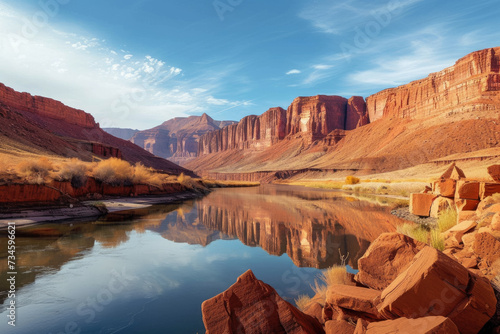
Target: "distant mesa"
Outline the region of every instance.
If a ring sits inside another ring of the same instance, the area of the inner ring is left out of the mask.
[[[140,131],[141,130],[126,128],[116,128],[110,127],[112,128],[102,128],[103,130],[112,135],[118,138],[120,138],[124,140],[130,140],[136,133]]]
[[[197,156],[198,150],[199,138],[207,133],[235,123],[234,121],[218,121],[214,120],[205,113],[201,116],[191,116],[186,118],[180,117],[169,120],[158,126],[148,130],[140,131],[136,132],[129,140],[149,152],[157,156],[168,159],[179,164],[183,164],[191,160]]]

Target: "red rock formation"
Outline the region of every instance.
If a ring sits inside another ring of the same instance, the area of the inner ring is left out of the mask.
[[[351,130],[369,123],[365,103],[362,97],[353,97],[349,100],[339,96],[329,96],[320,95],[311,97],[297,97],[286,111],[281,108],[274,108],[270,109],[260,116],[247,116],[238,123],[213,132],[208,133],[200,138],[199,155],[203,155],[235,149],[244,150],[244,149],[261,150],[271,147],[289,136],[301,135],[310,142],[325,139],[333,130]]]
[[[498,95],[495,91],[500,91],[500,47],[474,52],[458,60],[455,65],[436,73],[431,74],[426,78],[395,88],[385,90],[368,97],[366,102],[371,123],[383,117],[391,117],[417,119],[432,116],[461,113],[488,111],[498,111]]]
[[[107,158],[114,157],[120,159],[122,159],[122,154],[120,150],[120,149],[113,147],[107,146],[100,143],[92,143],[92,152],[97,155],[101,157]]]
[[[356,275],[355,280],[360,283],[373,289],[380,290],[384,289],[401,273],[409,266],[418,252],[423,249],[426,245],[407,236],[397,233],[384,233],[372,243],[363,257],[358,260],[359,273]]]
[[[431,334],[458,334],[460,333],[455,324],[448,318],[440,316],[432,316],[416,319],[400,318],[396,320],[391,320],[374,323],[369,324],[366,331],[366,334],[376,334],[399,333],[408,333]]]
[[[137,132],[132,137],[130,141],[150,152],[160,157],[167,158],[178,163],[184,163],[196,157],[198,152],[198,148],[200,136],[206,133],[217,130],[228,125],[235,123],[231,121],[216,121],[211,118],[206,113],[201,116],[192,116],[185,118],[181,117],[172,119],[165,122],[161,125],[151,129]]]
[[[281,298],[272,287],[257,279],[250,269],[238,278],[237,282],[224,292],[202,303],[203,320],[207,334],[233,333],[324,333],[323,328],[316,319],[303,313]]]
[[[37,96],[33,96],[28,93],[21,93],[0,83],[0,101],[13,109],[21,111],[34,113],[46,117],[58,120],[65,120],[66,122],[86,128],[94,128],[98,126],[95,122],[94,118],[89,114],[83,111],[69,107],[58,101],[49,98]]]
[[[359,96],[352,96],[348,101],[346,116],[345,130],[352,130],[370,123],[365,100]]]

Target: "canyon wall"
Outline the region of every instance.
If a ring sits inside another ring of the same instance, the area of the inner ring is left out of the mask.
[[[0,101],[12,109],[25,112],[30,112],[42,116],[58,120],[63,120],[71,124],[77,125],[86,128],[94,128],[98,126],[94,120],[93,116],[81,110],[69,107],[58,101],[49,98],[37,96],[33,96],[28,93],[24,93],[18,92],[0,83]]]
[[[368,97],[366,101],[370,122],[373,122],[383,117],[391,117],[415,119],[448,114],[485,111],[499,111],[500,71],[500,47],[474,52],[458,60],[454,65],[439,72],[430,74],[427,78],[415,81],[399,87],[385,90]]]
[[[167,158],[177,163],[184,163],[196,157],[198,152],[199,139],[204,134],[221,128],[231,124],[236,123],[231,121],[218,121],[214,120],[205,113],[201,116],[192,116],[185,118],[175,118],[165,122],[161,125],[154,128],[138,132],[134,134],[130,141],[155,155],[163,158]]]
[[[368,123],[368,117],[363,97],[354,97],[348,100],[339,96],[329,96],[319,95],[311,97],[297,97],[286,111],[279,107],[270,109],[260,116],[251,115],[244,118],[238,123],[219,130],[210,132],[202,136],[199,141],[199,155],[203,155],[235,149],[251,149],[260,150],[268,148],[289,136],[299,135],[307,138],[310,142],[324,138],[334,130],[351,130]]]

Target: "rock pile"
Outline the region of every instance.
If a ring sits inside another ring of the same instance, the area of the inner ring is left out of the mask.
[[[497,302],[494,291],[488,279],[477,275],[436,249],[397,233],[386,233],[375,240],[363,258],[358,261],[360,271],[353,279],[352,285],[333,285],[328,287],[324,305],[314,302],[303,312],[281,299],[271,287],[255,278],[251,272],[246,273],[238,279],[237,283],[221,294],[203,303],[202,308],[204,322],[208,333],[236,333],[240,330],[245,333],[369,333],[478,333],[495,314]]]

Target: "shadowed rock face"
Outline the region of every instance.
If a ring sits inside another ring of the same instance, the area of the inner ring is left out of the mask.
[[[91,115],[81,110],[69,107],[53,99],[17,92],[12,89],[0,84],[0,117],[8,126],[0,126],[0,148],[6,152],[30,152],[39,154],[56,155],[66,157],[76,157],[85,161],[91,161],[93,154],[105,158],[114,157],[121,158],[132,163],[142,162],[145,166],[151,167],[174,174],[186,173],[192,175],[192,172],[166,160],[159,158],[128,141],[117,138],[102,130]]]
[[[49,98],[37,96],[33,96],[27,93],[20,93],[0,83],[0,101],[10,107],[16,110],[34,113],[46,117],[59,120],[63,120],[71,124],[77,125],[81,127],[89,129],[98,127],[92,115],[84,112],[84,111],[69,107],[58,101]]]

